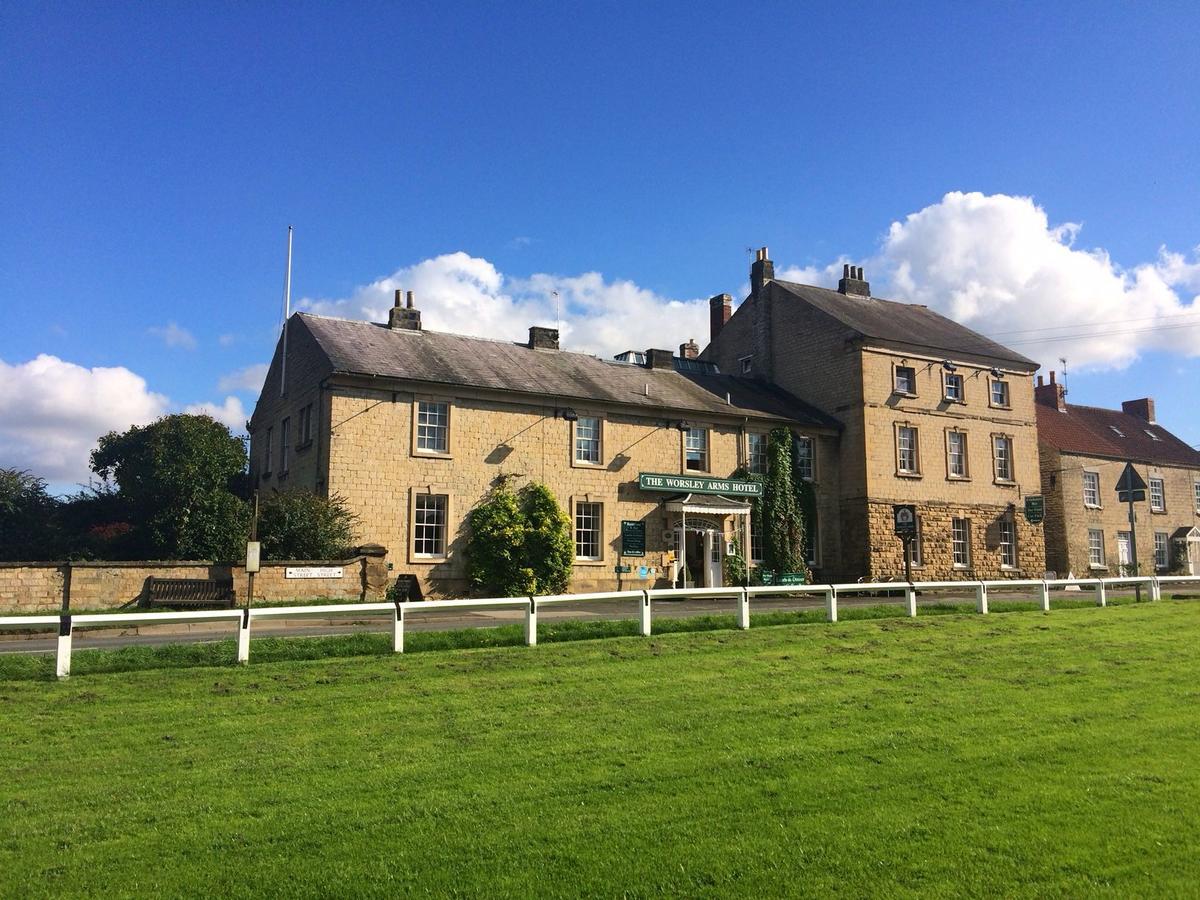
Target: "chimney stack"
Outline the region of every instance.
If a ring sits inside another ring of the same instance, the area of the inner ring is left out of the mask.
[[[1056,372],[1051,371],[1049,384],[1043,382],[1042,376],[1038,376],[1038,382],[1035,388],[1035,402],[1052,407],[1061,412],[1066,410],[1064,386],[1056,382]]]
[[[693,338],[689,338],[689,341],[680,345],[679,350],[679,357],[686,359],[696,359],[699,355],[700,350]]]
[[[1153,399],[1148,397],[1140,399],[1122,402],[1122,411],[1143,420],[1149,424],[1156,424],[1155,409],[1155,403]]]
[[[857,267],[844,263],[843,272],[843,277],[839,280],[838,291],[845,295],[870,297],[870,285],[864,278],[862,267]]]
[[[530,326],[528,346],[531,349],[538,349],[559,350],[559,330],[550,328],[538,326]]]
[[[773,263],[768,257],[768,248],[762,247],[756,253],[756,259],[751,268],[751,296],[757,296],[765,284],[774,279]]]
[[[648,368],[655,369],[674,369],[674,358],[671,351],[663,349],[646,349],[645,354],[646,364]]]
[[[710,298],[710,342],[715,341],[723,328],[730,318],[732,313],[732,297],[728,294],[719,294]]]
[[[414,291],[408,291],[406,299],[404,290],[396,289],[394,295],[394,306],[389,312],[388,328],[395,330],[402,330],[421,331],[421,312],[414,307]]]

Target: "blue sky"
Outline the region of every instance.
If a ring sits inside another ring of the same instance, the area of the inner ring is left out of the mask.
[[[627,4],[176,4],[7,4],[0,15],[0,386],[0,465],[30,466],[60,485],[84,477],[90,435],[165,411],[210,402],[231,422],[253,408],[255,368],[268,360],[278,326],[286,225],[297,227],[293,293],[300,307],[369,317],[392,286],[415,286],[427,321],[449,329],[507,333],[549,316],[552,290],[566,299],[566,343],[604,353],[621,344],[675,346],[698,331],[707,295],[745,290],[750,247],[769,245],[778,269],[819,282],[849,259],[865,265],[877,294],[927,303],[1007,340],[1057,339],[1015,347],[1055,368],[1068,356],[1072,401],[1106,406],[1150,393],[1165,426],[1200,444],[1194,389],[1200,381],[1199,214],[1200,104],[1195,103],[1197,4],[865,4],[728,6]]]

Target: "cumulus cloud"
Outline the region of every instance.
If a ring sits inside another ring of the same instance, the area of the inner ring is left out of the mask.
[[[571,276],[538,273],[528,278],[505,277],[490,261],[459,252],[428,259],[354,290],[349,296],[338,300],[303,298],[296,307],[321,314],[385,322],[396,289],[414,290],[424,326],[433,330],[523,341],[530,325],[554,326],[561,306],[563,348],[609,356],[627,349],[672,348],[693,336],[700,342],[707,336],[708,309],[706,299],[679,300],[665,297],[626,280],[607,280],[597,271]]]
[[[269,367],[267,363],[257,363],[227,374],[221,377],[218,383],[218,390],[222,392],[240,391],[258,393],[262,388]]]
[[[1045,210],[1028,197],[953,192],[932,205],[892,224],[867,272],[874,289],[880,280],[893,297],[927,305],[1040,361],[1067,357],[1073,368],[1123,368],[1145,351],[1162,350],[1187,355],[1200,355],[1196,324],[1200,324],[1200,298],[1185,295],[1200,289],[1200,263],[1163,249],[1155,261],[1123,268],[1104,249],[1078,247],[1083,226],[1070,222],[1052,224]]]
[[[54,483],[69,484],[86,480],[89,474],[88,460],[99,436],[112,430],[125,430],[131,426],[146,424],[167,411],[167,397],[150,391],[144,378],[123,367],[89,369],[43,353],[29,362],[11,365],[0,360],[0,466],[28,469]]]
[[[172,321],[164,326],[155,326],[147,329],[148,333],[162,340],[166,347],[193,350],[197,347],[197,342],[194,336],[186,329]]]
[[[186,405],[184,413],[207,415],[227,426],[235,432],[245,432],[245,423],[248,417],[240,399],[231,395],[226,397],[223,403],[205,402]]]

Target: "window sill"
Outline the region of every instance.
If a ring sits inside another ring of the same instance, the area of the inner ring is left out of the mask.
[[[1107,565],[1089,565],[1089,571],[1094,572],[1108,572],[1109,570]]]
[[[894,474],[899,478],[912,479],[920,479],[924,476],[918,472],[904,472],[898,471]]]
[[[1155,515],[1166,515],[1168,511],[1164,508],[1158,509],[1151,508],[1150,512]]]
[[[311,438],[303,443],[299,444],[295,447],[296,452],[302,452],[306,451],[311,448],[314,442]]]
[[[412,554],[409,559],[409,564],[435,564],[447,562],[448,556],[423,556]]]
[[[964,406],[966,405],[966,401],[947,397],[943,397],[941,401],[942,403]]]
[[[1017,482],[1013,480],[1009,479],[994,479],[993,483],[998,486],[1007,487],[1017,487]]]
[[[1101,510],[1104,508],[1100,505],[1096,505],[1084,503],[1084,508],[1090,510]]]
[[[946,478],[947,481],[956,482],[968,482],[968,483],[972,480],[970,476],[962,475],[947,475]]]
[[[1011,411],[1013,407],[1010,405],[1000,405],[992,403],[989,403],[989,408],[992,409]]]
[[[573,468],[598,469],[603,470],[607,465],[603,462],[592,462],[576,460],[573,460],[571,464]]]
[[[574,564],[578,566],[603,566],[607,563],[603,558],[599,559],[583,558],[574,558]]]
[[[918,397],[917,393],[904,391],[895,388],[892,393],[895,396],[910,399],[914,399]]]
[[[438,459],[453,459],[453,455],[449,453],[443,453],[432,451],[425,451],[417,450],[412,452],[412,456],[417,458]]]

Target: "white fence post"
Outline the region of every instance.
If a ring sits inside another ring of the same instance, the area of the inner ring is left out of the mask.
[[[640,604],[640,634],[648,637],[651,633],[651,601],[649,591],[643,589]]]
[[[914,587],[910,582],[905,588],[906,610],[908,617],[914,617],[917,615],[916,592]]]
[[[1042,611],[1046,612],[1050,611],[1050,592],[1048,584],[1044,581],[1040,585],[1039,591],[1040,593],[1040,603]]]
[[[1098,580],[1095,589],[1095,595],[1096,605],[1102,607],[1106,607],[1106,591],[1105,586],[1102,580]]]
[[[830,622],[838,622],[837,601],[837,589],[831,586],[825,590],[827,619]]]
[[[986,614],[989,612],[987,591],[985,583],[979,582],[976,588],[977,611],[981,614]]]
[[[749,596],[746,591],[742,591],[737,598],[737,626],[744,630],[749,629],[750,625],[750,617]]]
[[[537,613],[536,600],[531,596],[529,599],[529,605],[526,618],[526,644],[529,646],[535,646],[537,642]]]
[[[393,651],[396,653],[404,653],[404,616],[402,607],[400,601],[396,601],[395,608],[395,613],[393,623]]]
[[[237,643],[237,661],[240,665],[249,663],[250,644],[250,611],[247,607],[243,612],[238,632]]]
[[[1152,577],[1150,585],[1150,597],[1151,601],[1156,601],[1161,600],[1161,585],[1157,577]]]
[[[60,623],[56,659],[56,676],[61,679],[69,677],[71,665],[72,643],[72,633],[73,629],[72,618],[70,614],[63,614],[60,619]]]

